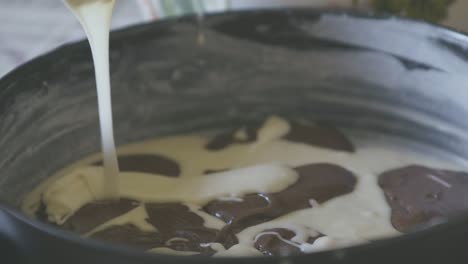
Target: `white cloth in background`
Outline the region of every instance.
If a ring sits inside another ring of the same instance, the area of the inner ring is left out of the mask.
[[[77,20],[64,5],[61,0],[42,0],[38,1],[30,0],[17,0],[13,1],[0,1],[0,44],[0,77],[18,65],[23,63],[41,54],[66,43],[84,38],[84,34]],[[114,11],[115,15],[112,24],[112,28],[117,28],[136,23],[142,22],[144,19],[136,1],[118,1]]]

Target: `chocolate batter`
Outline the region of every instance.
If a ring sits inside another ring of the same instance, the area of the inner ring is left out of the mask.
[[[437,224],[446,221],[449,217],[453,217],[461,212],[468,211],[468,173],[458,171],[442,170],[421,166],[413,165],[385,172],[379,176],[379,184],[385,194],[386,198],[392,209],[392,223],[400,232],[408,232],[412,230]]]
[[[250,226],[266,222],[295,211],[311,207],[310,200],[313,199],[320,203],[324,202],[334,197],[348,193],[353,190],[356,180],[352,173],[338,166],[330,164],[312,164],[295,168],[299,176],[297,182],[282,191],[275,193],[262,193],[246,195],[240,202],[236,201],[213,201],[207,204],[204,208],[206,212],[225,221],[228,225],[225,226],[224,230],[231,230],[236,233]]]
[[[256,249],[257,249],[265,255],[272,256],[278,256],[297,255],[302,253],[298,245],[290,240],[296,235],[294,231],[282,228],[276,228],[274,229],[269,229],[258,235],[254,245]],[[316,239],[323,236],[322,234],[317,234],[307,238],[307,243],[313,244]]]

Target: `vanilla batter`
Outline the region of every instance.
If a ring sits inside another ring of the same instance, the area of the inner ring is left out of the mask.
[[[257,131],[257,139],[246,143],[246,129],[240,129],[234,133],[234,137],[245,142],[230,144],[219,150],[207,149],[211,138],[199,136],[179,136],[153,140],[120,147],[119,156],[147,154],[158,155],[178,162],[181,174],[176,177],[140,172],[122,171],[119,175],[119,186],[121,198],[153,203],[177,202],[187,206],[190,211],[201,217],[206,228],[222,231],[227,223],[202,208],[212,201],[242,202],[245,196],[252,193],[277,193],[293,185],[298,179],[298,174],[293,168],[310,164],[328,163],[337,165],[353,173],[357,180],[352,192],[337,196],[322,203],[309,199],[310,207],[295,211],[261,223],[246,227],[235,234],[238,241],[234,246],[227,248],[217,242],[205,243],[218,256],[261,255],[255,244],[263,235],[276,236],[285,243],[297,247],[299,252],[306,253],[356,244],[401,234],[391,223],[391,210],[378,183],[378,175],[389,170],[415,164],[442,169],[462,170],[459,165],[446,163],[400,148],[367,145],[352,152],[321,147],[285,139],[291,128],[286,120],[271,116]],[[99,157],[93,156],[62,172],[38,188],[24,203],[24,209],[33,216],[41,198],[46,207],[49,222],[62,225],[84,205],[100,198],[104,174],[101,166],[83,166],[94,161]],[[111,226],[130,224],[145,232],[158,232],[154,225],[148,222],[148,213],[144,206],[140,205],[133,209],[98,225],[83,235],[90,236]],[[176,251],[163,245],[148,251],[182,254],[199,253],[190,251]],[[293,231],[295,236],[288,240],[271,230],[280,228]],[[316,236],[322,234],[311,243],[308,238]],[[185,238],[173,237],[171,241]],[[206,174],[207,170],[215,172]]]

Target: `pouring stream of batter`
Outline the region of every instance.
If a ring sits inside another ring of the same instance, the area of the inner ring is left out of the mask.
[[[118,179],[119,169],[114,138],[113,127],[111,99],[110,70],[109,72],[109,37],[110,23],[115,0],[64,0],[71,10],[78,18],[86,34],[90,44],[94,63],[96,83],[97,88],[101,138],[104,170],[104,182],[102,191],[100,193],[102,199],[117,199],[119,195],[118,185],[119,187]]]

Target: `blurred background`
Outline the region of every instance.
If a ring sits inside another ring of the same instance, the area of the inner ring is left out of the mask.
[[[468,0],[117,0],[112,25],[113,29],[119,28],[138,23],[198,12],[215,12],[229,10],[249,9],[259,7],[271,7],[275,8],[305,6],[332,9],[355,9],[365,11],[373,11],[420,19],[450,27],[459,31],[468,32]],[[65,43],[82,39],[84,35],[77,21],[65,7],[61,0],[0,0],[0,77],[20,64]]]

